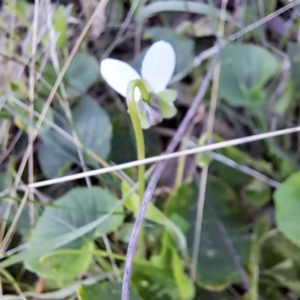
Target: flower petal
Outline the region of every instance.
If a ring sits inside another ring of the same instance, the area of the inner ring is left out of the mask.
[[[152,106],[148,104],[141,100],[138,102],[138,106],[139,116],[141,122],[142,128],[146,129],[159,123],[162,122],[163,118],[159,109],[159,108]]]
[[[128,64],[122,61],[115,59],[108,58],[103,60],[100,65],[100,71],[102,76],[109,86],[117,92],[126,98],[127,87],[130,81],[141,78],[137,71]]]
[[[177,93],[175,90],[167,89],[169,90],[164,90],[164,91],[157,94],[157,95],[159,98],[159,107],[162,115],[164,119],[169,119],[175,116],[177,112],[177,110],[173,103],[177,97]]]
[[[176,61],[175,52],[172,46],[168,43],[164,41],[158,41],[151,46],[147,52],[142,63],[141,73],[143,78],[149,83],[154,92],[158,93],[164,90],[167,86],[174,72]]]
[[[165,102],[169,103],[173,103],[176,99],[178,95],[177,91],[172,89],[165,89],[165,90],[157,94],[158,97],[163,99]]]

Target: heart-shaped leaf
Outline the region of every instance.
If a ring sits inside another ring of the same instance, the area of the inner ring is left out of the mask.
[[[78,97],[82,95],[100,78],[99,67],[98,60],[97,62],[96,58],[86,53],[80,53],[75,56],[71,62],[69,67],[66,72],[66,78],[68,82],[67,90],[66,91],[69,98]]]
[[[221,65],[219,89],[220,96],[231,105],[240,106],[246,106],[261,105],[264,100],[264,94],[262,89],[269,79],[278,71],[279,67],[278,63],[275,57],[265,49],[255,45],[237,44],[227,44],[221,51]]]
[[[248,240],[239,232],[246,221],[245,213],[232,189],[222,181],[214,179],[209,179],[207,184],[206,195],[206,201],[203,214],[201,237],[201,242],[199,250],[197,270],[197,274],[202,286],[215,290],[219,290],[234,282],[239,282],[239,277],[229,249],[226,244],[225,239],[230,239],[237,254],[241,262],[246,262],[248,259]],[[186,233],[190,254],[192,254],[196,221],[196,215],[198,199],[198,190],[194,183],[188,183],[183,185],[179,188],[174,196],[170,198],[166,208],[168,215],[178,215],[188,221],[190,226]],[[225,238],[219,227],[220,223],[226,230],[227,235]]]
[[[84,272],[89,266],[92,256],[91,251],[93,248],[93,239],[96,233],[100,235],[111,232],[123,222],[123,208],[121,205],[110,217],[106,219],[98,226],[96,230],[91,231],[70,243],[63,246],[59,249],[82,249],[87,251],[80,254],[60,254],[51,256],[45,259],[45,263],[41,264],[40,259],[43,255],[49,252],[47,249],[40,250],[49,240],[63,236],[73,231],[106,215],[114,206],[119,200],[114,196],[101,188],[94,187],[92,188],[75,188],[60,198],[55,203],[55,207],[47,207],[35,227],[29,242],[29,249],[37,254],[26,257],[25,262],[27,268],[46,278],[63,278],[74,277]]]
[[[85,97],[79,101],[72,111],[74,125],[78,133],[80,140],[86,148],[91,150],[99,156],[99,157],[104,158],[109,154],[111,137],[111,126],[109,118],[105,111],[89,97]],[[67,165],[74,164],[80,165],[80,162],[77,151],[76,146],[59,133],[53,129],[49,129],[47,132],[43,133],[41,137],[43,143],[38,151],[38,157],[41,168],[44,174],[49,178],[56,178],[60,173],[61,168]],[[71,126],[66,121],[59,125],[72,136]]]

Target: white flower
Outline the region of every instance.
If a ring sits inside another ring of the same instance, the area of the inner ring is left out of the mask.
[[[150,88],[150,92],[156,95],[158,99],[157,107],[159,107],[161,115],[166,118],[174,117],[176,110],[173,104],[174,100],[176,99],[177,93],[171,90],[165,90],[174,72],[176,61],[175,53],[173,47],[168,43],[164,41],[158,41],[151,46],[144,57],[141,68],[141,75],[128,64],[120,60],[108,58],[103,60],[101,63],[100,68],[101,75],[110,87],[123,96],[126,97],[127,87],[132,80],[138,79],[142,79],[147,83],[147,87]],[[139,101],[141,97],[140,91],[136,88],[135,95],[136,101]],[[150,127],[150,125],[154,125],[146,115],[149,125],[144,123],[144,128]]]
[[[147,82],[155,94],[165,90],[174,72],[176,60],[174,50],[170,44],[164,41],[160,41],[155,43],[150,47],[145,56],[142,63],[141,72],[142,78],[147,81]],[[102,61],[100,70],[103,77],[110,87],[111,87],[120,94],[126,98],[126,93],[127,87],[130,81],[141,78],[137,71],[128,64],[120,60],[108,58]]]

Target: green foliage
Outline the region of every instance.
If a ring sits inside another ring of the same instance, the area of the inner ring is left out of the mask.
[[[249,184],[244,187],[243,196],[244,200],[249,203],[255,206],[259,207],[264,205],[270,201],[271,197],[271,191],[270,187],[266,184],[258,180],[252,180]]]
[[[112,131],[111,150],[109,158],[111,160],[117,164],[119,164],[135,160],[137,155],[135,137],[133,132],[132,125],[128,112],[118,110],[115,106],[109,106],[107,110],[111,120],[112,124]],[[146,156],[152,156],[159,155],[162,150],[162,146],[161,141],[157,135],[150,131],[144,131],[144,133]]]
[[[66,9],[63,7],[65,6],[59,6],[55,12],[53,19],[53,24],[55,31],[59,36],[56,43],[56,47],[64,49],[66,47],[67,39],[67,20]]]
[[[274,198],[276,209],[276,218],[278,229],[288,238],[296,244],[300,246],[300,225],[298,216],[300,212],[300,187],[299,183],[300,177],[300,173],[298,172],[293,174],[285,180],[280,187],[276,190],[274,194]]]
[[[79,140],[85,148],[91,150],[101,158],[105,158],[110,153],[111,129],[111,124],[109,118],[104,110],[95,102],[89,97],[85,97],[76,104],[72,110],[74,128],[78,134]],[[49,178],[57,177],[60,172],[61,168],[66,166],[66,164],[75,164],[80,166],[80,161],[78,156],[77,147],[59,133],[53,129],[50,129],[41,135],[42,141],[43,143],[38,152],[38,158],[44,174]],[[61,122],[59,119],[57,123],[63,129],[72,136],[72,127],[65,121]],[[85,157],[90,164],[95,165],[94,161],[86,155]]]
[[[193,299],[195,294],[195,288],[191,280],[190,279],[184,272],[180,258],[176,250],[172,250],[172,264],[174,275],[179,291],[180,299],[185,300]]]
[[[221,50],[221,64],[220,79],[219,94],[230,104],[236,106],[250,107],[262,105],[265,99],[265,95],[263,91],[263,87],[267,82],[279,69],[278,63],[273,55],[266,50],[258,46],[249,44],[228,44]]]
[[[230,239],[242,263],[248,262],[248,241],[241,235],[241,229],[245,221],[245,211],[241,206],[234,192],[224,182],[213,179],[209,179],[207,187],[206,205],[205,205],[202,223],[201,240],[199,251],[197,272],[198,274],[198,279],[203,287],[215,290],[220,290],[230,284],[239,280],[238,275],[225,239]],[[198,195],[196,185],[191,183],[182,186],[179,188],[177,197],[172,197],[167,209],[169,214],[177,214],[189,223],[189,228],[186,234],[191,255],[193,249],[195,225],[196,225],[196,215]],[[226,235],[225,237],[220,229],[220,224],[226,228]],[[214,272],[217,268],[218,272]]]
[[[299,99],[300,97],[300,80],[299,82],[300,74],[300,58],[299,45],[295,43],[289,42],[287,45],[287,53],[289,57],[291,64],[291,83],[294,95]]]
[[[121,288],[121,284],[117,283],[101,283],[103,284],[83,285],[79,288],[77,292],[79,300],[95,300],[102,299],[119,300],[121,296],[122,291]],[[133,290],[131,293],[130,299],[134,300],[138,300],[141,299]]]
[[[123,210],[121,206],[108,218],[104,218],[107,214],[115,205],[119,201],[116,197],[101,188],[94,187],[92,188],[75,188],[60,198],[55,203],[56,207],[50,207],[46,208],[33,231],[29,243],[29,249],[35,249],[31,256],[29,256],[24,260],[27,268],[46,278],[63,278],[74,277],[81,274],[87,270],[90,264],[92,257],[93,241],[94,237],[104,234],[109,233],[122,224],[123,218]],[[64,254],[54,255],[42,261],[39,259],[50,251],[45,245],[54,238],[63,237],[65,234],[73,232],[74,230],[94,221],[103,217],[103,221],[98,227],[69,243],[58,249],[85,249],[87,253],[72,255]]]
[[[79,97],[86,93],[91,86],[96,83],[100,76],[99,71],[99,66],[98,62],[96,58],[86,53],[78,53],[73,59],[70,64],[69,68],[67,69],[66,76],[68,84],[66,92],[69,98],[74,98]]]
[[[170,270],[163,270],[162,268],[154,266],[148,263],[142,263],[134,266],[132,277],[133,284],[137,290],[142,299],[147,300],[157,299],[162,300],[179,300],[178,296],[179,292],[175,281]]]
[[[99,61],[106,57],[129,61],[139,71],[146,52],[153,42],[163,40],[171,44],[176,53],[176,69],[170,82],[171,88],[151,97],[152,103],[157,104],[165,120],[156,127],[144,131],[147,157],[161,155],[178,129],[201,84],[210,64],[205,60],[219,54],[220,71],[217,103],[212,137],[216,143],[231,139],[289,127],[299,120],[300,78],[299,44],[295,42],[300,21],[292,19],[297,10],[278,15],[275,10],[288,3],[269,0],[247,3],[228,3],[223,11],[219,1],[149,0],[141,5],[134,0],[102,1],[96,17],[82,41],[79,36],[96,7],[94,1],[80,1],[81,5],[52,4],[49,15],[50,2],[18,0],[2,2],[0,18],[1,30],[0,119],[0,192],[1,238],[13,233],[6,245],[0,244],[0,267],[3,299],[75,299],[84,300],[121,298],[120,278],[124,276],[124,264],[133,226],[141,205],[136,182],[138,175],[136,167],[90,178],[92,187],[87,189],[85,179],[30,190],[27,202],[19,215],[20,204],[31,180],[38,181],[81,172],[83,168],[78,152],[80,147],[88,170],[100,169],[99,160],[110,166],[136,160],[137,154],[135,137],[125,101],[99,81]],[[189,157],[185,170],[192,164],[189,181],[180,183],[178,188],[166,187],[163,179],[156,188],[145,214],[142,231],[133,265],[130,300],[216,300],[251,299],[282,300],[300,298],[300,264],[300,187],[299,162],[299,136],[294,134],[217,150]],[[207,92],[202,93],[202,102],[185,131],[190,140],[178,146],[176,151],[191,147],[200,134],[199,146],[208,143],[206,129],[212,84],[209,79]],[[208,167],[203,216],[200,221],[195,218],[199,212],[200,175],[202,166]],[[28,146],[37,123],[38,115],[44,109],[47,99],[51,101],[27,162]],[[274,193],[269,185],[250,176],[249,168],[280,183]],[[176,175],[176,160],[167,163],[162,177],[172,182]],[[62,79],[56,81],[74,46],[79,46]],[[265,16],[271,17],[265,26],[247,27]],[[251,289],[246,291],[240,275],[243,268]],[[192,254],[198,245],[197,266],[193,265]],[[225,21],[223,34],[218,31],[223,12]],[[38,2],[38,27],[33,27]],[[145,179],[150,180],[153,173],[149,168]],[[73,144],[77,134],[81,146]],[[96,161],[87,148],[100,157]],[[196,266],[196,281],[191,275]],[[200,244],[193,245],[200,234]],[[21,128],[23,132],[19,139],[17,133]],[[71,119],[67,109],[68,104],[71,108]],[[218,41],[220,35],[229,38]],[[31,97],[34,101],[32,117]],[[52,29],[48,17],[52,18]],[[42,291],[35,293],[41,285]]]
[[[268,237],[264,242],[262,246],[262,254],[263,262],[262,266],[263,270],[262,275],[268,276],[268,278],[272,278],[277,283],[279,287],[285,287],[292,290],[295,294],[299,296],[299,287],[297,283],[300,279],[299,275],[300,265],[299,255],[300,253],[300,248],[295,244],[290,241],[280,234],[275,234]],[[285,299],[282,295],[279,297],[280,293],[274,289],[278,296],[274,297],[274,299]],[[265,286],[263,290],[265,292],[269,290]]]
[[[150,203],[147,209],[145,214],[145,218],[164,226],[175,236],[181,249],[185,249],[185,243],[186,245],[185,239],[182,234],[178,227],[164,215],[164,213],[160,211],[157,207]],[[133,212],[136,217],[140,208],[140,201],[139,196],[135,193],[134,193],[125,201],[124,205],[127,209]],[[130,189],[129,185],[124,181],[122,181],[122,188],[123,196],[125,196],[128,192],[129,194]]]
[[[174,105],[173,102],[176,100],[177,96],[177,92],[174,90],[166,90],[162,92],[161,91],[158,95],[159,99],[159,104],[162,116],[167,119],[175,116],[177,112],[177,110]]]

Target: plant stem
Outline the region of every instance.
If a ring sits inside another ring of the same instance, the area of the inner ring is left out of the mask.
[[[131,235],[130,240],[127,251],[122,286],[122,295],[121,300],[130,300],[130,289],[131,283],[132,265],[137,243],[144,216],[146,212],[148,205],[152,198],[154,191],[162,173],[163,169],[165,166],[165,161],[160,162],[162,163],[157,164],[156,168],[153,173],[142,201],[138,215],[137,214],[136,219]],[[210,67],[207,73],[203,79],[201,86],[198,91],[188,111],[176,132],[165,153],[165,154],[172,153],[184,135],[192,119],[199,104],[202,100],[206,93],[209,86],[210,81],[212,77],[214,68],[217,62],[217,56],[212,62]]]
[[[143,131],[141,125],[139,117],[139,113],[137,108],[137,104],[134,95],[135,89],[139,87],[140,93],[141,91],[143,101],[149,103],[150,95],[141,79],[137,79],[130,82],[127,89],[127,103],[129,112],[133,126],[135,134],[137,147],[137,152],[138,160],[145,159],[145,147]],[[143,198],[145,187],[145,165],[140,165],[138,173],[139,191],[140,202]]]

